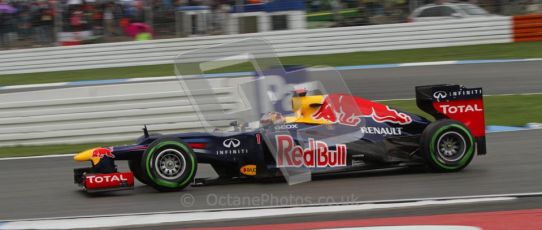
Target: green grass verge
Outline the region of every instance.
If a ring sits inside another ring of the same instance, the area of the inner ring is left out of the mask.
[[[42,146],[26,146],[4,147],[0,148],[0,157],[12,157],[35,156],[41,155],[62,154],[71,154],[79,152],[88,149],[101,146],[105,147],[112,146],[122,145],[126,144],[133,143],[133,141],[126,141],[122,142],[117,142],[97,143],[75,144],[44,145]]]
[[[542,95],[529,95],[519,96],[497,96],[485,97],[486,124],[493,125],[521,126],[529,122],[538,122],[542,123],[542,99]],[[94,147],[103,146],[111,146],[132,143],[130,142],[116,142],[114,143],[98,143],[88,144],[66,145],[32,146],[24,146],[0,148],[0,157],[25,156],[42,155],[64,153],[73,153]],[[429,118],[431,117],[417,108],[414,100],[398,100],[394,101],[386,101],[382,103],[401,109],[405,111],[416,113]]]
[[[333,66],[339,66],[396,63],[456,60],[495,59],[522,58],[533,58],[542,57],[542,42],[530,42],[528,43],[515,43],[450,47],[372,52],[359,52],[339,54],[304,56],[288,57],[280,58],[281,62],[286,65],[297,65],[302,64],[308,66],[322,65]],[[147,77],[170,76],[174,75],[174,68],[172,64],[97,69],[21,74],[0,75],[0,86],[13,85],[46,83],[88,80],[98,80],[143,77]],[[249,65],[238,65],[229,68],[225,68],[220,70],[225,72],[246,71],[252,69]]]
[[[308,22],[323,21],[334,21],[334,17],[333,12],[329,11],[324,11],[320,12],[308,13],[306,17]],[[346,18],[359,17],[359,13],[357,9],[344,9],[340,11],[341,17]]]

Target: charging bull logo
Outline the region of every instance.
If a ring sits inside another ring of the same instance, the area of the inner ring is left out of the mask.
[[[412,122],[412,118],[408,115],[397,111],[397,110],[389,108],[388,106],[373,102],[349,95],[339,94],[330,94],[325,97],[321,106],[313,115],[313,119],[323,119],[335,123],[352,126],[358,125],[361,121],[360,117],[370,117],[377,122],[381,123],[386,122],[405,125]]]
[[[115,157],[112,153],[112,149],[110,148],[97,148],[93,150],[92,157],[104,158],[102,157],[106,156],[110,158],[115,158]]]

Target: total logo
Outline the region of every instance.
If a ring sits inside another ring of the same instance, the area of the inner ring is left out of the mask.
[[[276,135],[277,157],[277,167],[305,167],[312,168],[335,167],[346,166],[347,154],[347,149],[345,144],[339,144],[335,145],[335,150],[330,150],[328,146],[325,142],[315,140],[311,138],[308,139],[309,143],[309,147],[305,149],[301,146],[295,144],[294,139],[288,135]]]
[[[475,105],[459,105],[455,106],[451,105],[440,105],[440,107],[442,110],[444,114],[452,114],[470,112],[480,112],[484,110],[478,107],[480,105],[476,104],[473,104]]]
[[[116,174],[112,175],[90,175],[86,176],[86,178],[87,182],[91,184],[98,183],[105,183],[120,182],[124,182],[128,181],[124,174]]]
[[[402,127],[361,127],[361,133],[366,134],[380,135],[387,136],[389,135],[394,136],[398,136],[402,135]]]

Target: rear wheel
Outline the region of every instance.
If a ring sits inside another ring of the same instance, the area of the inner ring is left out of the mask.
[[[192,150],[188,146],[177,139],[173,138],[163,138],[155,141],[149,146],[143,155],[141,162],[141,167],[148,179],[148,183],[147,184],[160,191],[177,191],[181,190],[190,184],[194,179],[197,169],[197,160]]]
[[[471,161],[473,159],[475,150],[474,145],[475,141],[470,131],[462,124],[456,121],[445,119],[432,122],[423,132],[421,140],[422,153],[428,164],[433,170],[441,172],[451,172],[458,171],[466,167]]]

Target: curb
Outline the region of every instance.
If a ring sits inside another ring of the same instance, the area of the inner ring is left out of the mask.
[[[101,228],[112,228],[129,227],[147,225],[181,223],[229,220],[240,220],[259,217],[271,217],[301,215],[315,214],[336,213],[347,211],[361,211],[382,210],[398,208],[436,206],[462,204],[473,204],[491,202],[499,202],[517,200],[522,194],[509,194],[494,194],[490,195],[455,197],[419,198],[390,201],[370,201],[304,205],[274,206],[265,206],[254,208],[233,208],[209,210],[196,210],[144,213],[134,213],[111,215],[63,217],[19,220],[7,221],[0,229],[78,229]]]

